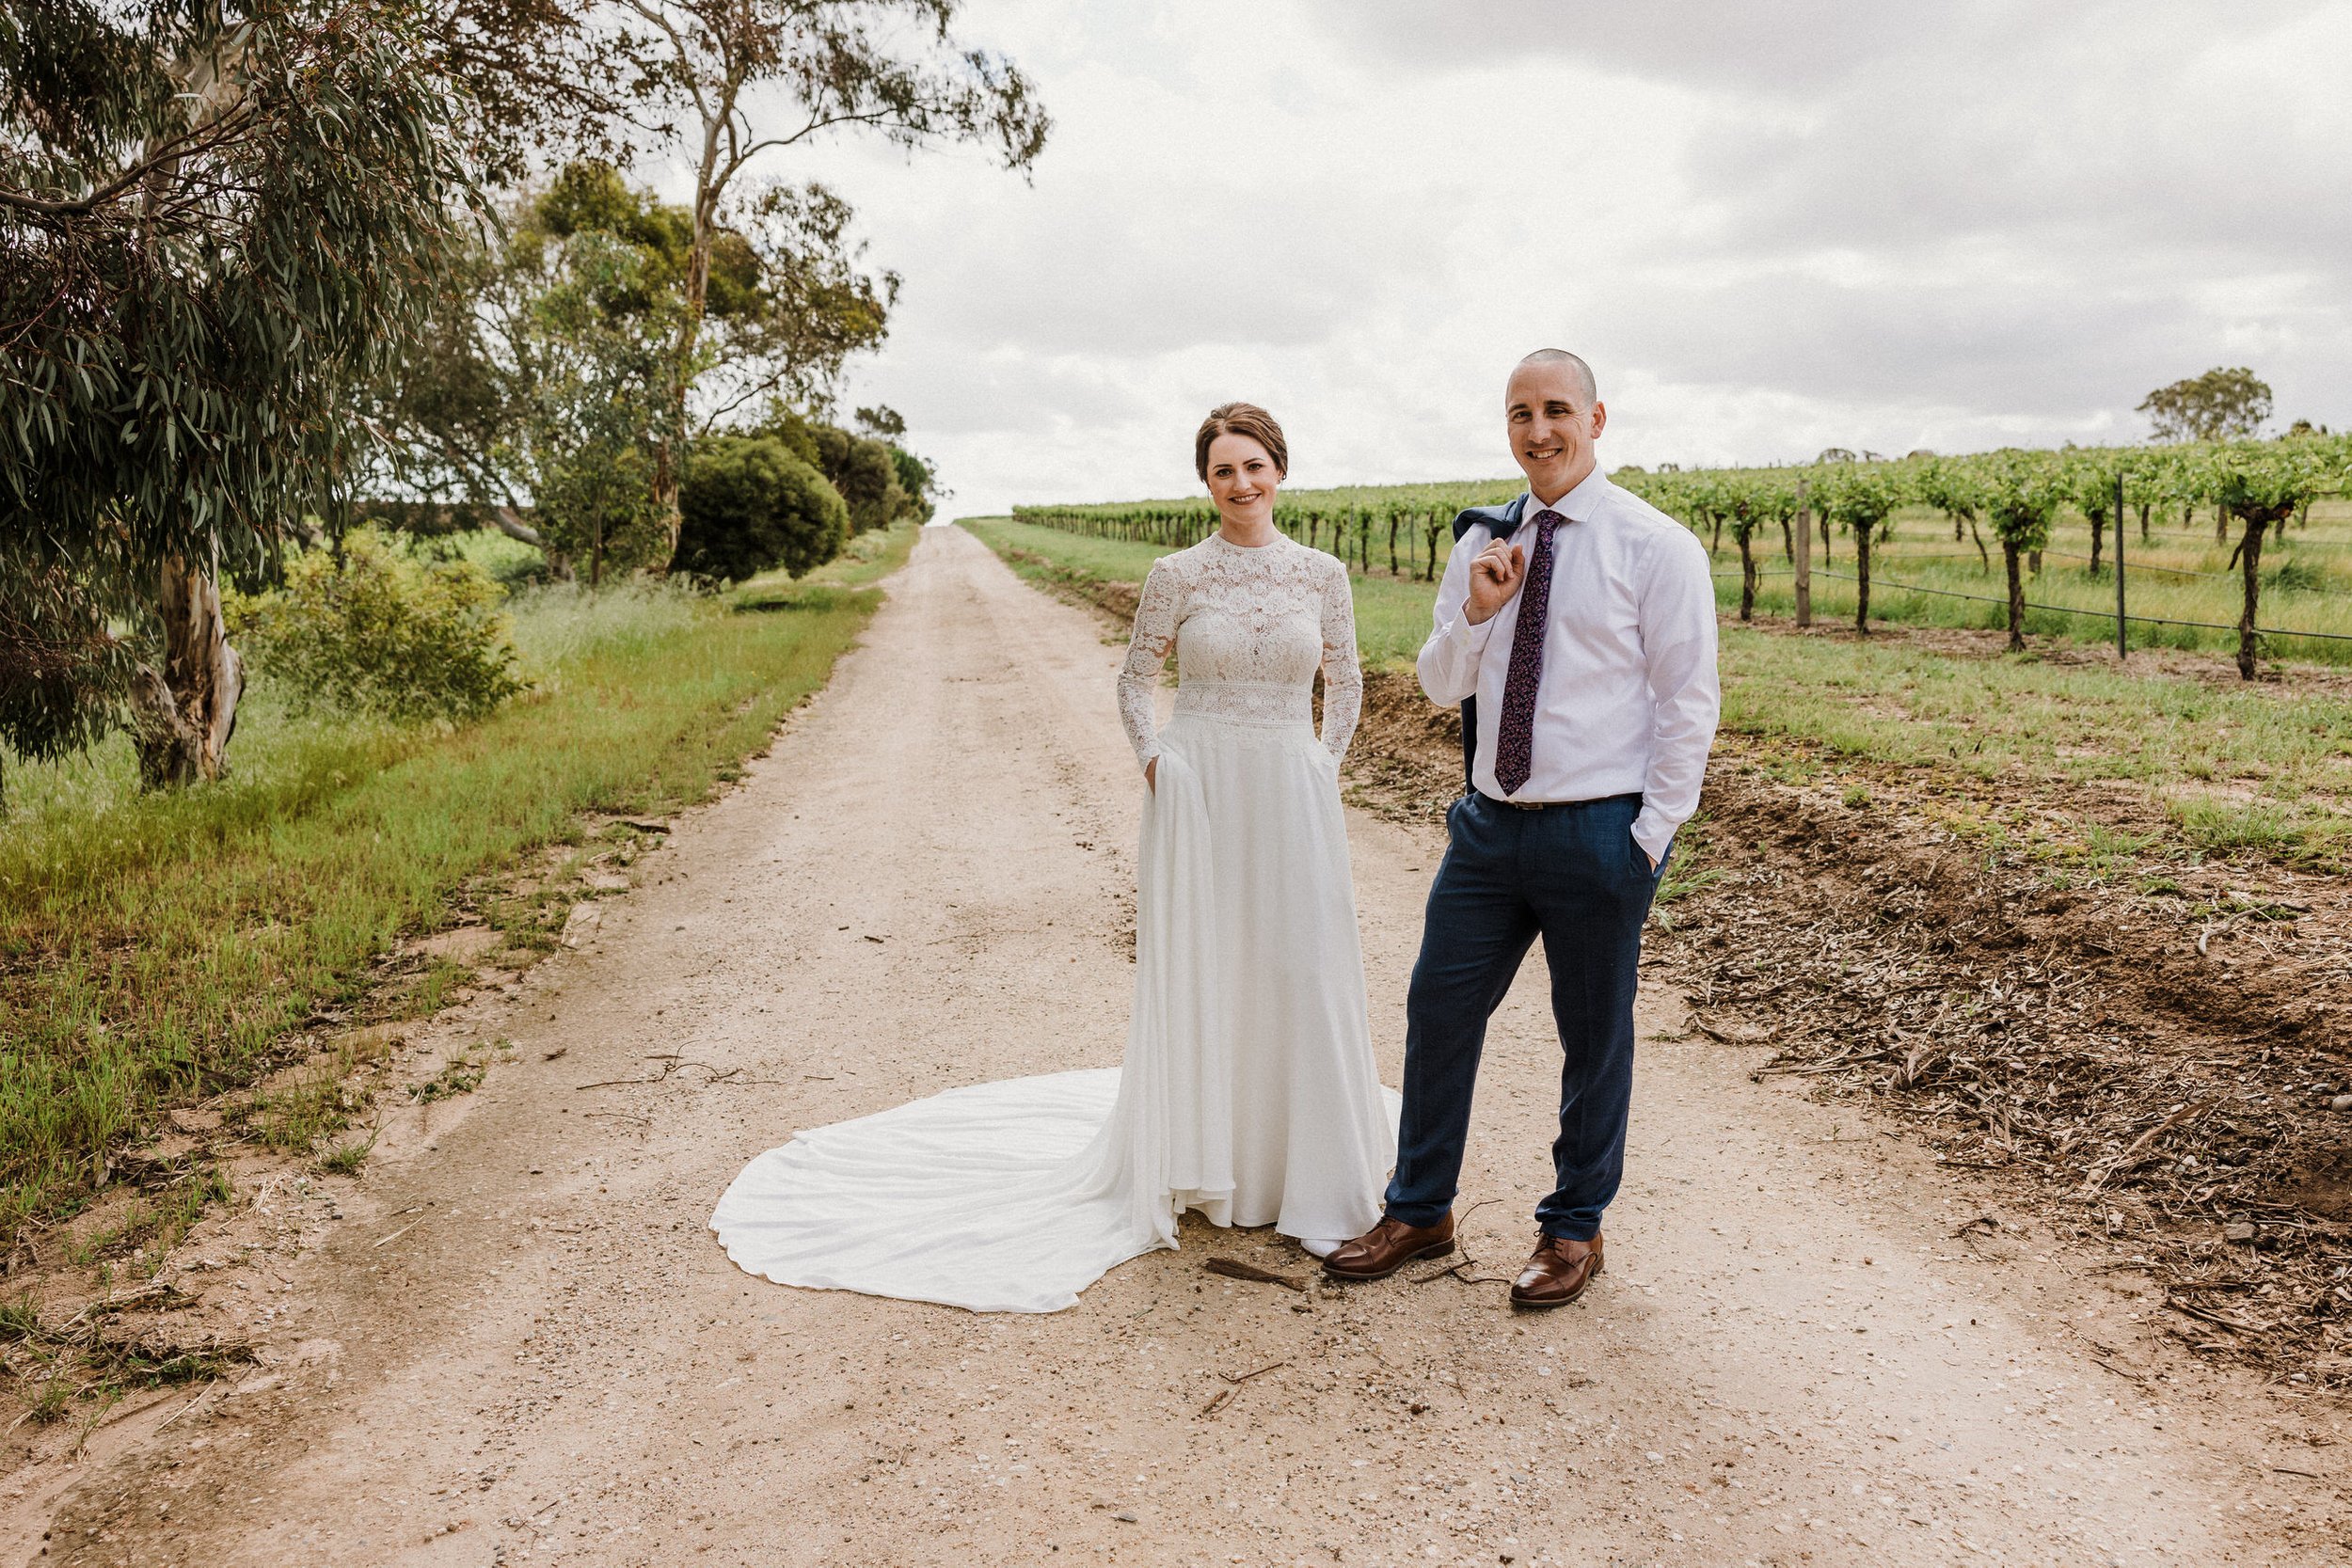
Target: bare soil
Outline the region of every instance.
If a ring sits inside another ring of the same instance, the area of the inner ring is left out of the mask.
[[[1627,1187],[1609,1226],[1611,1270],[1570,1309],[1517,1317],[1503,1298],[1545,1178],[1558,1052],[1536,964],[1496,1017],[1465,1181],[1470,1266],[1338,1291],[1271,1234],[1186,1227],[1184,1248],[1122,1265],[1064,1314],[1014,1318],[770,1285],[734,1271],[705,1228],[712,1201],[744,1161],[791,1133],[966,1082],[1117,1061],[1127,1004],[1137,778],[1111,713],[1115,652],[1093,615],[1028,590],[967,533],[929,531],[860,648],[729,797],[681,820],[564,953],[408,1032],[397,1075],[485,1059],[480,1087],[391,1108],[361,1175],[284,1169],[196,1228],[156,1276],[187,1300],[156,1304],[158,1330],[248,1347],[259,1364],[123,1406],[94,1430],[20,1425],[18,1465],[0,1486],[0,1552],[71,1564],[1264,1563],[2299,1563],[2328,1560],[2350,1518],[2337,1399],[2189,1353],[2168,1329],[2167,1284],[2070,1244],[2010,1173],[1950,1170],[1897,1121],[1754,1073],[1804,1000],[1685,1006],[1704,974],[1670,933],[1646,996]],[[1395,1081],[1403,993],[1442,837],[1393,793],[1435,765],[1368,751],[1350,823],[1378,1053]],[[1300,1280],[1304,1291],[1209,1273],[1218,1257]]]

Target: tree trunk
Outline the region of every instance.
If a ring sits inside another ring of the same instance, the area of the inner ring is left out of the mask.
[[[2143,546],[2151,541],[2151,515],[2153,502],[2144,500],[2138,506],[2138,521]]]
[[[2104,513],[2095,512],[2088,515],[2090,528],[2090,574],[2094,577],[2100,576],[2102,569],[2102,555],[2106,520]]]
[[[1825,564],[1833,561],[1831,520],[1826,511],[1820,516],[1819,523],[1822,551],[1822,558]]]
[[[2008,651],[2021,653],[2026,650],[2023,633],[2024,601],[2019,552],[2015,546],[2004,539],[2004,553],[2008,585],[2008,624],[2009,633]]]
[[[1988,550],[1975,517],[1972,514],[1967,519],[1968,529],[1980,556],[1980,566],[1982,570],[1989,572],[1990,568]]]
[[[661,437],[654,443],[654,469],[650,499],[666,535],[670,562],[674,563],[683,522],[678,507],[679,472],[688,437],[688,402],[692,366],[705,314],[717,214],[728,174],[721,174],[722,144],[733,113],[740,81],[730,80],[703,112],[704,145],[697,169],[685,281],[685,306],[673,344],[668,385],[662,389],[669,406]]]
[[[1856,531],[1856,564],[1857,594],[1856,629],[1859,636],[1867,637],[1870,578],[1870,548],[1873,527],[1866,525]]]
[[[1783,515],[1778,521],[1784,539],[1784,558],[1793,563],[1795,554],[1790,521],[1788,517]]]
[[[132,695],[137,756],[143,787],[158,789],[217,780],[226,773],[225,752],[232,735],[244,683],[243,660],[227,641],[216,582],[210,572],[175,560],[162,569],[158,610],[163,628],[165,655],[162,670],[144,664],[135,674]]]
[[[2030,575],[2039,578],[2042,569],[2042,551],[2037,548],[2027,551],[2027,566]]]
[[[2238,670],[2243,680],[2256,680],[2259,636],[2256,629],[2259,592],[2259,561],[2265,532],[2270,519],[2267,514],[2254,513],[2246,515],[2245,531],[2239,552],[2243,576],[2243,597],[2239,626]]]
[[[1720,514],[1712,517],[1712,537],[1708,548],[1710,560],[1720,551],[1721,540],[1724,518]]]
[[[1398,564],[1397,548],[1398,529],[1400,521],[1399,514],[1391,514],[1388,534],[1388,548],[1390,568],[1391,576],[1401,576]]]
[[[1741,531],[1735,535],[1741,562],[1742,582],[1739,618],[1742,623],[1752,620],[1757,579],[1756,567],[1753,552],[1751,532]]]
[[[2217,546],[2227,542],[2228,511],[2220,502],[2216,503],[2215,542]]]

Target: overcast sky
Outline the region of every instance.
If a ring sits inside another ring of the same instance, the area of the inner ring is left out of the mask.
[[[1891,452],[2145,437],[2135,405],[2151,388],[2216,365],[2249,364],[2276,388],[2279,420],[2352,421],[2352,0],[2102,5],[1812,0],[1590,5],[1540,0],[969,0],[961,36],[1009,55],[1038,80],[1057,125],[1029,184],[968,150],[914,156],[850,139],[772,166],[784,178],[825,178],[856,204],[872,261],[905,275],[888,345],[853,369],[843,403],[888,402],[956,493],[948,517],[1029,502],[1193,494],[1189,436],[1209,405],[1232,397],[1264,403],[1285,424],[1298,484],[1436,480],[1507,473],[1499,395],[1510,361],[1539,344],[1577,349],[1595,364],[1611,414],[1604,464],[1801,459],[1830,444]]]

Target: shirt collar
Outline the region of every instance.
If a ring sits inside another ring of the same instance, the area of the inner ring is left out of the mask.
[[[1592,472],[1549,508],[1573,521],[1588,520],[1595,513],[1610,483],[1597,464]],[[1545,509],[1531,490],[1523,492],[1519,520],[1522,525],[1532,522],[1537,513]]]

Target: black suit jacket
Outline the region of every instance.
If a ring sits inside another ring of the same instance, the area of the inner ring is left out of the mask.
[[[1504,505],[1469,509],[1458,514],[1453,524],[1453,536],[1457,546],[1472,526],[1486,526],[1493,538],[1507,538],[1519,525],[1527,498],[1524,494]],[[1462,701],[1460,712],[1466,793],[1475,791],[1472,776],[1477,740],[1476,703],[1474,695]]]

